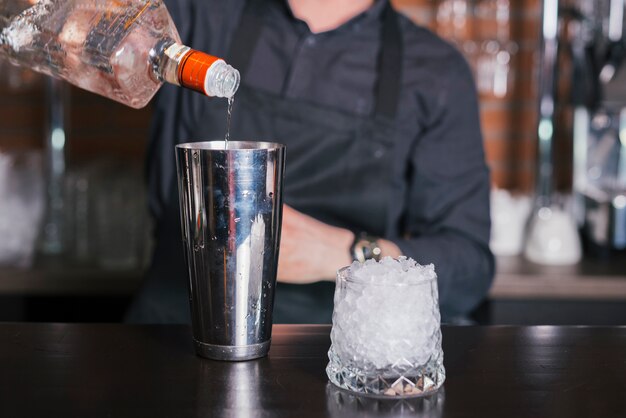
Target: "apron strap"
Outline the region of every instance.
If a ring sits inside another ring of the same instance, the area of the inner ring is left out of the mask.
[[[401,87],[402,51],[402,37],[396,13],[388,2],[384,11],[381,42],[381,51],[378,58],[378,79],[375,90],[375,114],[392,119],[395,117]],[[228,62],[241,72],[242,79],[244,79],[264,25],[263,12],[259,5],[263,2],[248,0],[246,4],[238,28],[235,33],[230,48]]]
[[[402,74],[402,36],[400,30],[397,14],[389,3],[384,10],[381,51],[378,60],[378,80],[376,88],[376,97],[375,114],[387,117],[391,119],[395,118],[401,88]]]

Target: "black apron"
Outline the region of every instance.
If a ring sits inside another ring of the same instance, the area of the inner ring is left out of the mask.
[[[248,87],[246,83],[250,60],[264,26],[262,2],[250,1],[245,8],[238,28],[232,40],[228,62],[241,72],[241,86],[235,97],[230,137],[234,140],[281,142],[287,146],[287,153],[284,192],[284,202],[298,210],[328,224],[381,236],[397,235],[396,225],[390,225],[388,211],[398,209],[389,206],[400,203],[398,193],[404,183],[394,168],[393,145],[396,138],[395,117],[400,89],[402,54],[402,41],[396,13],[388,4],[384,12],[374,115],[364,117],[293,99],[289,99]],[[186,278],[179,222],[177,190],[172,190],[172,195],[162,221],[157,225],[157,244],[148,279],[130,313],[129,320],[136,322],[189,322],[189,311]],[[332,323],[334,284],[328,281],[305,285],[277,284],[274,313],[274,323]],[[192,138],[181,138],[182,141],[223,139],[226,121],[226,101],[222,99],[205,100],[197,115]],[[198,106],[190,106],[196,112]]]

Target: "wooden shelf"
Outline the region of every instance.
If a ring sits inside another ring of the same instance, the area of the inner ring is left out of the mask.
[[[586,259],[576,265],[568,266],[544,266],[532,263],[521,257],[500,257],[497,261],[497,274],[490,292],[491,299],[538,299],[603,300],[626,300],[626,257],[616,258],[608,260]]]
[[[38,261],[33,268],[25,269],[6,267],[0,267],[0,295],[56,296],[107,295],[130,295],[137,290],[145,273],[143,269],[125,270],[105,270],[92,266],[71,265],[61,260],[48,259]]]

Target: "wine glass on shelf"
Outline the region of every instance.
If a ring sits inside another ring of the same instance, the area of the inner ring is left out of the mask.
[[[439,35],[451,42],[465,57],[473,71],[475,72],[477,67],[477,55],[479,48],[472,34],[473,30],[472,25],[472,5],[470,0],[442,0],[437,4],[436,19],[436,29]]]
[[[511,90],[514,78],[513,59],[519,49],[518,44],[510,38],[510,0],[479,0],[475,9],[476,20],[481,31],[480,36],[481,40],[477,60],[477,89],[482,94],[489,95],[499,98],[505,97]]]

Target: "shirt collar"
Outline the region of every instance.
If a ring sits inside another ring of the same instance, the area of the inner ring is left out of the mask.
[[[389,1],[387,0],[375,0],[374,4],[367,10],[355,18],[363,17],[364,19],[378,20],[382,19],[382,14]]]

